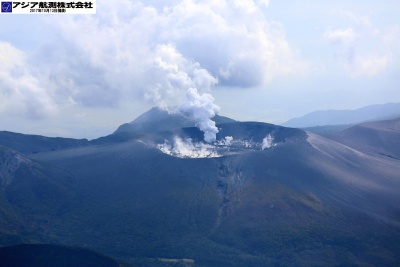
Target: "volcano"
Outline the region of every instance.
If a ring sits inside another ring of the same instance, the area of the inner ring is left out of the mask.
[[[394,136],[399,133],[396,120],[372,123],[375,134],[368,134],[365,125],[329,138],[298,129],[257,122],[238,122],[230,119],[216,124],[219,130],[215,143],[204,144],[202,132],[192,125],[178,123],[168,128],[157,126],[160,116],[141,116],[140,123],[148,128],[121,127],[111,135],[91,141],[68,142],[68,146],[54,146],[52,150],[42,147],[36,154],[19,151],[25,135],[19,135],[18,144],[0,139],[0,144],[4,145],[1,164],[2,173],[0,241],[3,246],[21,243],[49,243],[85,247],[138,266],[171,266],[176,263],[191,266],[398,266],[400,262],[400,167]],[[179,152],[180,139],[188,153]],[[17,168],[12,166],[6,162],[20,162]],[[173,119],[165,114],[162,122]],[[353,140],[363,140],[362,146]],[[26,135],[27,146],[31,139]],[[372,151],[369,147],[380,147]]]

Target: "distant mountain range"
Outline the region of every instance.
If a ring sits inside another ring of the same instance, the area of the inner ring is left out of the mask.
[[[399,119],[364,123],[347,129],[328,138],[299,129],[258,122],[239,122],[225,118],[218,125],[217,141],[209,145],[203,142],[203,133],[195,127],[186,127],[187,120],[154,109],[113,134],[90,141],[59,138],[51,138],[0,131],[0,247],[26,243],[45,243],[87,248],[138,266],[399,266],[400,236],[400,174]]]
[[[361,108],[354,110],[331,110],[315,111],[298,118],[293,118],[282,124],[283,126],[290,127],[300,128],[320,126],[346,125],[352,125],[364,122],[371,121],[390,119],[400,117],[400,103],[387,103],[389,104],[372,105]]]

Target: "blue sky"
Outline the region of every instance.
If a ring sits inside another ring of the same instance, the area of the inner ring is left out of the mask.
[[[272,0],[202,1],[132,1],[124,0],[116,2],[97,0],[97,15],[0,15],[0,130],[56,136],[94,138],[112,133],[120,124],[130,121],[153,106],[167,106],[180,105],[185,99],[185,92],[193,86],[201,93],[212,94],[220,110],[220,114],[241,120],[251,120],[279,123],[315,110],[326,109],[353,109],[368,105],[400,101],[400,2],[395,0],[375,1],[336,1],[298,0],[276,1]]]

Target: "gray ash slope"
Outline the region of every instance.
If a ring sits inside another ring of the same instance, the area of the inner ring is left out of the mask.
[[[330,138],[353,148],[370,154],[391,157],[400,161],[400,117],[396,119],[363,123],[333,135]]]
[[[42,162],[38,162],[14,150],[3,147],[0,147],[0,236],[0,244],[12,244],[24,242],[41,241],[41,236],[48,236],[48,237],[53,235],[59,224],[62,223],[58,215],[68,211],[74,205],[76,188],[74,186],[73,177],[66,171],[59,168]]]
[[[36,153],[28,158],[41,166],[69,175],[71,184],[68,197],[53,195],[54,201],[66,200],[66,209],[46,218],[46,222],[35,221],[35,225],[52,230],[48,232],[36,230],[28,235],[31,240],[85,246],[100,252],[143,266],[152,266],[156,258],[187,258],[195,260],[195,266],[349,266],[354,265],[395,266],[400,264],[398,253],[400,249],[400,162],[392,157],[381,157],[302,130],[255,122],[218,124],[217,143],[229,135],[238,141],[234,151],[223,150],[220,157],[194,159],[175,157],[164,153],[156,146],[168,139],[172,143],[175,136],[200,143],[203,134],[196,128],[184,128],[145,134],[130,133],[121,139],[121,132],[86,146]],[[267,135],[273,136],[274,145],[262,150],[261,144]],[[13,228],[15,236],[24,237],[26,232]],[[53,179],[65,188],[65,182],[54,175]],[[11,203],[9,207],[10,213],[18,208]],[[31,196],[26,195],[28,203]],[[47,209],[40,211],[45,214]]]

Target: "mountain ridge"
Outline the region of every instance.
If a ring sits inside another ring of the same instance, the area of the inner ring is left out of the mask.
[[[40,135],[25,134],[6,131],[0,131],[0,145],[11,148],[25,154],[32,154],[47,151],[51,151],[75,147],[86,146],[90,143],[87,139],[78,139],[58,137],[48,137]]]
[[[314,111],[305,115],[301,117],[291,119],[282,124],[283,126],[300,128],[320,126],[348,125],[352,125],[368,121],[382,120],[387,119],[392,119],[400,116],[400,103],[389,103],[385,104],[370,105],[358,109],[352,110],[326,110]]]
[[[1,153],[15,161],[20,157],[31,163],[25,166],[23,159],[18,171],[12,171],[12,183],[0,191],[0,245],[10,245],[18,243],[57,243],[71,246],[83,246],[134,265],[145,266],[169,266],[168,261],[160,262],[156,259],[191,259],[192,266],[366,266],[395,266],[400,264],[398,253],[400,249],[400,194],[399,159],[374,153],[355,143],[346,144],[344,140],[364,136],[363,143],[394,139],[392,135],[383,134],[389,128],[398,130],[398,121],[372,123],[375,134],[364,135],[365,130],[343,135],[342,139],[335,140],[298,129],[257,122],[233,122],[219,124],[215,143],[205,144],[200,130],[196,126],[149,133],[121,132],[91,141],[86,145],[75,145],[51,149],[44,147],[41,152],[26,154],[5,147],[0,150],[0,169],[10,169]],[[169,152],[183,147],[184,150],[211,150],[217,153],[198,158]],[[391,146],[381,146],[387,155]]]
[[[348,146],[367,153],[389,157],[400,160],[400,116],[399,118],[390,120],[375,121],[362,123],[328,137],[332,139]],[[373,142],[369,141],[373,138]]]

